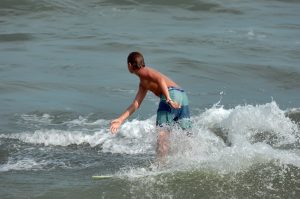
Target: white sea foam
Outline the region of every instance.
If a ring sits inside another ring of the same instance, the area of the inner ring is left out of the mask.
[[[4,164],[0,165],[0,172],[4,172],[12,170],[39,170],[43,168],[44,166],[48,164],[46,161],[39,162],[39,163],[34,160],[35,159],[29,158],[25,158],[21,160],[13,160],[11,157],[6,164]]]
[[[118,153],[135,154],[154,153],[154,148],[156,135],[155,130],[154,121],[154,117],[143,121],[135,120],[126,123],[120,128],[120,132],[116,136],[110,137],[108,141],[103,144],[103,151],[106,152]]]
[[[177,149],[169,159],[169,163],[171,167],[180,169],[187,168],[193,168],[204,167],[213,168],[222,172],[235,171],[246,168],[256,163],[260,163],[272,161],[278,162],[281,164],[292,164],[300,168],[300,156],[295,152],[293,148],[281,150],[282,146],[299,144],[298,136],[299,132],[298,126],[288,118],[275,102],[271,102],[264,105],[251,106],[253,105],[238,106],[233,109],[226,110],[221,106],[215,106],[207,110],[198,116],[194,117],[195,123],[193,130],[194,136],[190,138],[175,134],[172,140],[172,146]],[[223,136],[213,132],[216,128],[220,129],[230,142],[229,146],[224,143]],[[259,139],[254,139],[258,135],[263,136]]]
[[[120,129],[119,133],[116,135],[112,135],[109,131],[108,127],[100,129],[100,126],[103,126],[104,123],[110,123],[105,120],[99,120],[95,122],[89,123],[84,119],[79,119],[68,122],[68,124],[74,124],[83,126],[90,125],[99,125],[99,130],[92,132],[85,132],[85,130],[80,131],[76,130],[43,129],[37,130],[33,132],[27,132],[12,134],[0,134],[0,138],[5,138],[16,139],[26,143],[37,144],[42,144],[46,146],[52,145],[57,146],[66,146],[74,144],[78,145],[87,143],[92,147],[94,147],[101,144],[103,152],[120,153],[128,154],[151,153],[155,142],[155,136],[154,117],[144,121],[132,120],[124,123]]]
[[[256,163],[260,163],[272,161],[278,162],[281,164],[290,164],[300,167],[300,156],[294,151],[296,150],[293,146],[299,145],[299,126],[285,115],[285,111],[281,110],[275,102],[271,102],[263,105],[248,105],[238,106],[232,109],[227,109],[217,104],[192,118],[194,124],[191,130],[193,136],[189,137],[178,130],[172,132],[171,137],[171,152],[168,159],[168,166],[173,169],[180,169],[204,167],[212,168],[222,172],[235,171],[248,167]],[[42,129],[31,132],[27,132],[12,134],[0,134],[0,138],[5,138],[16,139],[26,143],[59,146],[66,146],[74,144],[78,145],[87,143],[92,147],[100,145],[103,152],[126,154],[155,154],[156,139],[155,118],[154,116],[148,119],[140,121],[135,119],[125,122],[120,129],[119,133],[115,135],[110,134],[109,129],[109,121],[105,120],[99,120],[91,124],[94,125],[99,124],[99,129],[94,131],[85,131],[84,126],[90,123],[84,118],[80,118],[76,120],[69,122],[83,127],[81,131],[49,129]]]
[[[33,114],[22,114],[21,117],[24,121],[32,122],[45,123],[50,124],[52,120],[52,117],[48,114],[44,113],[46,114],[41,115]]]
[[[55,125],[53,122],[55,118],[56,117],[52,115],[47,113],[43,113],[45,114],[24,114],[20,115],[20,118],[24,121],[28,123],[33,123],[43,125],[43,124],[48,125]],[[110,122],[109,121],[102,119],[101,119],[94,121],[89,121],[88,116],[78,116],[78,118],[72,120],[66,121],[61,122],[61,125],[66,125],[71,127],[74,126],[96,126],[97,124],[97,127],[106,125]]]

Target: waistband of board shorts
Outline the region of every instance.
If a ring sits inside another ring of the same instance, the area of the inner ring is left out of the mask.
[[[183,89],[171,86],[167,88],[169,89],[167,90],[176,90],[181,92],[185,92],[184,91]]]

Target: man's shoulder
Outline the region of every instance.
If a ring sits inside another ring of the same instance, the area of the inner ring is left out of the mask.
[[[160,76],[161,74],[160,72],[150,67],[145,67],[144,70],[141,75],[143,79],[144,78],[152,78],[156,76]]]
[[[145,68],[140,69],[139,74],[139,76],[141,80],[145,78],[148,78],[146,77],[150,75],[149,74],[153,71],[148,67],[143,67]]]

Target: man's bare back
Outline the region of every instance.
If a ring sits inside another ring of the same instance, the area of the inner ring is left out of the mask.
[[[169,78],[157,71],[156,70],[149,67],[143,67],[145,68],[141,68],[138,74],[138,75],[140,78],[140,86],[147,90],[149,90],[159,97],[162,93],[162,91],[161,87],[160,87],[157,79],[161,78],[162,79],[165,81],[167,87],[178,87],[178,85],[173,81]]]

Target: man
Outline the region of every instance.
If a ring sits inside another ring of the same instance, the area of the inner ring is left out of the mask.
[[[163,162],[169,150],[169,139],[170,127],[174,125],[180,127],[184,129],[191,127],[189,112],[188,99],[186,93],[173,81],[169,78],[157,71],[145,65],[143,55],[138,52],[133,52],[128,55],[127,61],[128,67],[129,72],[134,74],[138,76],[140,80],[138,91],[135,98],[130,106],[116,119],[112,121],[110,129],[113,134],[117,132],[122,123],[133,113],[139,108],[143,100],[146,95],[148,90],[152,92],[157,96],[161,98],[157,112],[156,126],[158,126],[157,154],[159,159]]]

